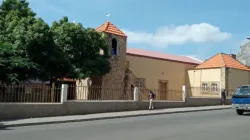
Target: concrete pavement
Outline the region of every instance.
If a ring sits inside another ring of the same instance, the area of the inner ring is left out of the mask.
[[[166,109],[154,110],[150,111],[146,110],[142,111],[136,111],[118,112],[108,113],[92,114],[86,115],[66,116],[55,117],[37,118],[21,119],[17,120],[5,121],[0,122],[0,128],[11,127],[23,126],[36,125],[52,124],[61,123],[75,122],[88,121],[96,120],[111,119],[119,118],[134,117],[140,116],[157,115],[164,114],[181,113],[190,112],[203,111],[218,110],[231,108],[230,104],[229,106],[213,106],[195,107],[175,108]]]
[[[47,125],[31,126],[8,128],[0,130],[0,136],[1,140],[82,140],[80,139],[89,140],[163,140],[212,140],[210,139],[219,140],[245,140],[250,139],[249,131],[250,121],[250,115],[237,116],[235,110],[229,109],[218,110],[199,112],[193,112],[177,114],[159,115],[116,119],[81,122],[73,123],[53,124]]]

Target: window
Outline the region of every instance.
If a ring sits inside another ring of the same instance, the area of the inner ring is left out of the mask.
[[[236,89],[234,94],[239,95],[249,95],[250,93],[250,87],[248,86],[243,86],[241,87]]]
[[[114,37],[112,40],[112,41],[111,55],[117,55],[117,41]]]
[[[202,91],[208,91],[208,83],[202,83]]]
[[[217,92],[218,91],[218,87],[217,83],[212,83],[211,86],[212,92]]]

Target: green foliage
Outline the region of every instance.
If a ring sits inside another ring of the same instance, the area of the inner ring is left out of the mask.
[[[102,33],[95,32],[95,29],[89,28],[85,28],[80,24],[69,23],[67,17],[65,17],[58,22],[54,22],[51,28],[40,18],[35,18],[36,14],[29,8],[29,3],[25,0],[4,0],[0,6],[0,42],[2,42],[0,45],[0,81],[5,81],[8,83],[17,83],[24,80],[33,79],[48,80],[52,81],[58,78],[85,78],[92,75],[102,75],[109,72],[110,68],[108,58],[109,58],[107,37]],[[100,49],[104,50],[104,55],[100,55]]]
[[[1,12],[3,16],[6,16],[11,13],[11,15],[15,15],[20,18],[27,17],[34,17],[37,15],[31,10],[33,9],[29,8],[29,3],[25,0],[4,0],[1,5],[0,7],[2,12]]]
[[[62,56],[64,56],[61,52],[60,48],[55,45],[52,37],[52,33],[50,32],[50,28],[43,20],[39,18],[35,18],[35,13],[28,7],[28,3],[26,1],[14,0],[4,0],[1,6],[2,11],[0,16],[2,20],[1,19],[0,26],[1,29],[0,34],[0,41],[7,43],[11,46],[11,51],[15,52],[14,54],[20,58],[27,61],[21,61],[28,64],[25,64],[30,66],[28,67],[23,67],[23,71],[9,71],[9,73],[13,73],[17,77],[16,81],[20,81],[30,79],[34,79],[49,80],[63,77],[71,69],[69,61]],[[25,78],[18,78],[25,74]],[[28,72],[32,71],[33,73]]]
[[[42,80],[54,80],[58,78],[62,78],[66,76],[71,70],[72,72],[72,66],[61,49],[57,46],[55,45],[52,34],[50,30],[50,27],[41,19],[37,19],[35,23],[31,26],[29,27],[28,38],[30,39],[30,43],[27,47],[27,53],[33,62],[37,63],[38,64],[38,68],[37,77]]]
[[[1,11],[0,12],[0,42],[2,42],[0,48],[1,69],[0,74],[1,81],[7,83],[17,83],[26,79],[31,78],[29,79],[35,78],[35,74],[37,69],[37,64],[32,61],[26,53],[26,49],[25,48],[29,43],[28,39],[26,35],[27,27],[27,23],[34,21],[35,14],[28,8],[28,4],[26,1],[12,0],[6,0],[2,2],[0,7]]]
[[[23,80],[25,80],[29,78],[31,78],[35,75],[33,75],[36,69],[36,64],[30,61],[28,58],[22,57],[17,53],[16,54],[15,49],[13,46],[1,43],[0,44],[0,80],[8,84],[18,83]]]
[[[69,23],[67,17],[65,17],[58,22],[54,22],[51,28],[53,35],[54,40],[56,45],[60,47],[67,56],[74,68],[74,72],[69,75],[70,78],[85,78],[92,75],[104,75],[110,71],[110,65],[108,60],[109,56],[108,49],[108,41],[105,35],[101,33],[96,32],[95,29],[89,28],[85,29],[81,24]],[[104,55],[100,55],[100,49],[104,50]]]

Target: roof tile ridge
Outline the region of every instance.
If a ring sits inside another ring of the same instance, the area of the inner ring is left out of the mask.
[[[195,67],[196,68],[197,68],[202,65],[206,63],[206,62],[210,60],[217,55],[219,54],[217,53],[218,54],[214,55],[202,62],[200,64]]]
[[[106,26],[104,30],[105,32],[107,30],[110,22],[108,22],[107,21]]]
[[[223,58],[222,53],[220,53],[220,55],[224,64],[225,67],[227,67],[226,62],[225,64],[224,56]]]
[[[239,61],[240,60],[235,59],[230,56],[230,57],[236,61],[240,64],[244,66],[250,70],[249,66],[246,65]]]
[[[115,25],[110,22],[110,24],[111,24],[120,32],[124,34],[122,30]]]

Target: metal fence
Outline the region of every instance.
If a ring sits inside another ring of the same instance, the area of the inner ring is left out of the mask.
[[[197,97],[204,98],[208,97],[213,98],[220,98],[221,96],[221,91],[224,89],[217,88],[205,87],[207,88],[201,87],[188,87],[186,88],[187,96],[188,97]],[[226,91],[227,98],[229,98],[229,100],[232,96],[234,92],[234,89],[225,89]]]
[[[0,102],[16,102],[39,103],[48,103],[60,102],[61,94],[61,87],[57,87],[51,88],[50,86],[34,85],[0,85]]]
[[[170,90],[172,89],[166,90],[152,89],[151,91],[156,95],[155,100],[164,101],[182,101],[183,99],[183,94],[182,90]],[[149,92],[151,90],[147,89],[141,88],[138,90],[140,91],[139,94],[139,99],[142,100],[148,100]]]
[[[68,89],[68,100],[116,100],[133,100],[134,98],[134,88],[130,88],[118,87],[113,88],[100,86],[69,86]],[[152,90],[156,95],[156,100],[160,100],[167,101],[167,100],[172,101],[181,101],[182,99],[182,91],[180,90],[166,90],[166,91],[156,89],[158,90]],[[148,100],[149,92],[150,90],[146,88],[139,88],[139,100]]]
[[[42,85],[0,85],[0,102],[10,102],[40,103],[55,103],[61,101],[61,84],[56,85],[52,87],[48,85]],[[67,100],[81,101],[92,100],[134,100],[134,87],[127,88],[121,87],[116,87],[92,86],[83,86],[69,85],[67,91]],[[179,101],[183,100],[182,91],[180,90],[164,90],[152,89],[156,96],[156,100],[165,101]],[[148,100],[149,92],[150,90],[146,88],[138,88],[139,94],[139,100],[143,101]]]
[[[68,100],[106,100],[133,100],[133,89],[126,89],[123,87],[113,87],[113,88],[101,86],[76,86],[72,85],[68,87]]]

